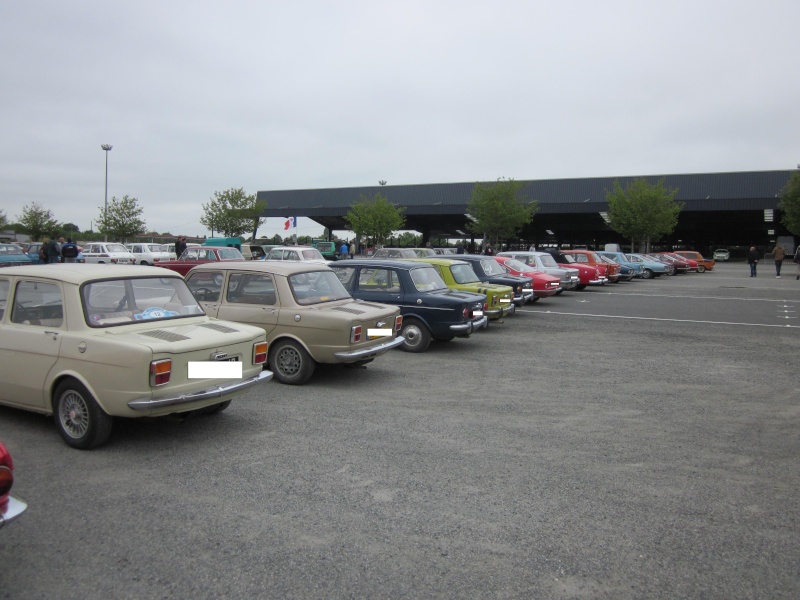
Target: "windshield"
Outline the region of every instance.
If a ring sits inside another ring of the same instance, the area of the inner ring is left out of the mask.
[[[295,299],[299,305],[311,305],[352,298],[350,294],[344,287],[335,273],[329,270],[317,271],[297,273],[289,276],[288,281]]]
[[[576,261],[572,255],[564,254],[560,257],[563,258],[565,263],[573,264],[577,264]]]
[[[90,282],[82,286],[81,291],[84,315],[88,325],[92,327],[108,327],[143,321],[177,319],[205,314],[182,279],[175,277],[149,277],[147,278],[127,278]]]
[[[119,252],[126,253],[130,251],[124,246],[125,245],[120,244],[107,244],[107,251],[110,252]]]
[[[447,289],[447,286],[435,268],[431,267],[424,267],[410,270],[411,277],[417,290],[421,292],[427,292]]]
[[[480,261],[481,266],[485,274],[489,276],[502,275],[507,274],[503,268],[496,260],[492,259],[485,259]]]
[[[165,246],[157,244],[147,244],[146,247],[149,252],[168,252],[167,248]]]
[[[302,255],[305,260],[324,260],[324,258],[321,254],[317,249],[306,249],[302,251]]]
[[[456,283],[461,284],[480,282],[480,280],[475,273],[471,266],[467,264],[454,264],[450,266],[450,270]]]

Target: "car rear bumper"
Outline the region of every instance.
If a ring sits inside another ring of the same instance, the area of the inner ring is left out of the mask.
[[[463,323],[451,325],[449,327],[450,332],[456,335],[468,335],[475,331],[486,327],[488,322],[488,317],[484,315],[482,317]]]
[[[171,406],[176,406],[219,397],[242,391],[260,383],[269,381],[273,377],[273,373],[267,370],[263,370],[255,376],[244,380],[238,381],[228,384],[217,386],[196,393],[185,395],[162,398],[148,398],[128,401],[128,407],[133,410],[138,411],[160,408]]]
[[[340,352],[335,353],[334,356],[342,362],[349,362],[377,356],[402,345],[406,340],[403,336],[399,335],[392,339],[369,347],[356,350]]]
[[[607,278],[603,277],[601,278],[588,281],[588,285],[603,285],[607,282]]]
[[[4,513],[0,515],[0,529],[6,524],[16,519],[28,508],[26,503],[13,497],[9,497],[7,509]]]

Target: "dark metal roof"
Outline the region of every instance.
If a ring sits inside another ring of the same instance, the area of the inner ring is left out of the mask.
[[[266,217],[304,216],[314,217],[339,217],[344,215],[352,204],[363,196],[371,198],[380,193],[394,204],[405,207],[406,216],[463,214],[471,197],[474,183],[441,183],[391,186],[376,186],[299,190],[258,191],[257,197],[267,201]],[[779,171],[764,171],[641,176],[652,184],[663,178],[666,188],[678,188],[677,200],[685,203],[685,211],[709,211],[754,210],[777,207],[779,192],[787,182],[793,170]],[[589,213],[607,209],[606,193],[618,179],[623,188],[639,176],[540,180],[522,181],[525,196],[540,203],[539,213]]]

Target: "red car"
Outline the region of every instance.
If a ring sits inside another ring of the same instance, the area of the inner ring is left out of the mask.
[[[680,259],[665,253],[653,253],[649,255],[658,260],[670,264],[674,267],[673,275],[688,273],[691,269],[689,262],[680,257]]]
[[[11,496],[10,493],[14,480],[13,472],[14,468],[13,462],[10,454],[4,444],[0,441],[0,528],[2,528],[5,524],[14,520],[22,514],[28,506],[25,503]]]
[[[564,267],[578,270],[579,274],[579,284],[576,289],[581,291],[588,286],[603,285],[609,280],[604,275],[600,273],[597,267],[590,265],[577,262],[573,256],[564,253],[556,249],[546,249],[545,251],[552,255],[558,265]]]
[[[692,258],[686,256],[680,255],[675,252],[664,252],[662,253],[673,258],[679,260],[683,261],[689,264],[689,270],[697,272],[699,271],[699,262]]]
[[[495,256],[494,259],[503,266],[512,275],[527,277],[531,279],[534,293],[533,303],[543,297],[549,297],[555,295],[561,291],[561,282],[559,278],[536,270],[532,267],[512,258],[504,256]]]
[[[591,266],[596,268],[601,275],[607,278],[607,280],[618,284],[620,277],[620,265],[616,263],[612,265],[602,260],[602,257],[593,251],[587,250],[562,250],[563,254],[571,256],[577,263]]]
[[[235,248],[229,247],[203,246],[187,248],[178,260],[163,261],[159,261],[155,266],[167,268],[177,272],[184,276],[196,265],[219,261],[246,261],[240,251]]]

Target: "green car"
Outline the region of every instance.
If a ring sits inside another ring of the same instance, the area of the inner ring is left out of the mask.
[[[480,280],[469,263],[457,259],[439,258],[419,258],[406,260],[428,263],[435,267],[448,287],[454,289],[487,295],[487,301],[483,312],[492,321],[515,313],[515,307],[513,300],[514,292],[512,287],[484,282]]]

